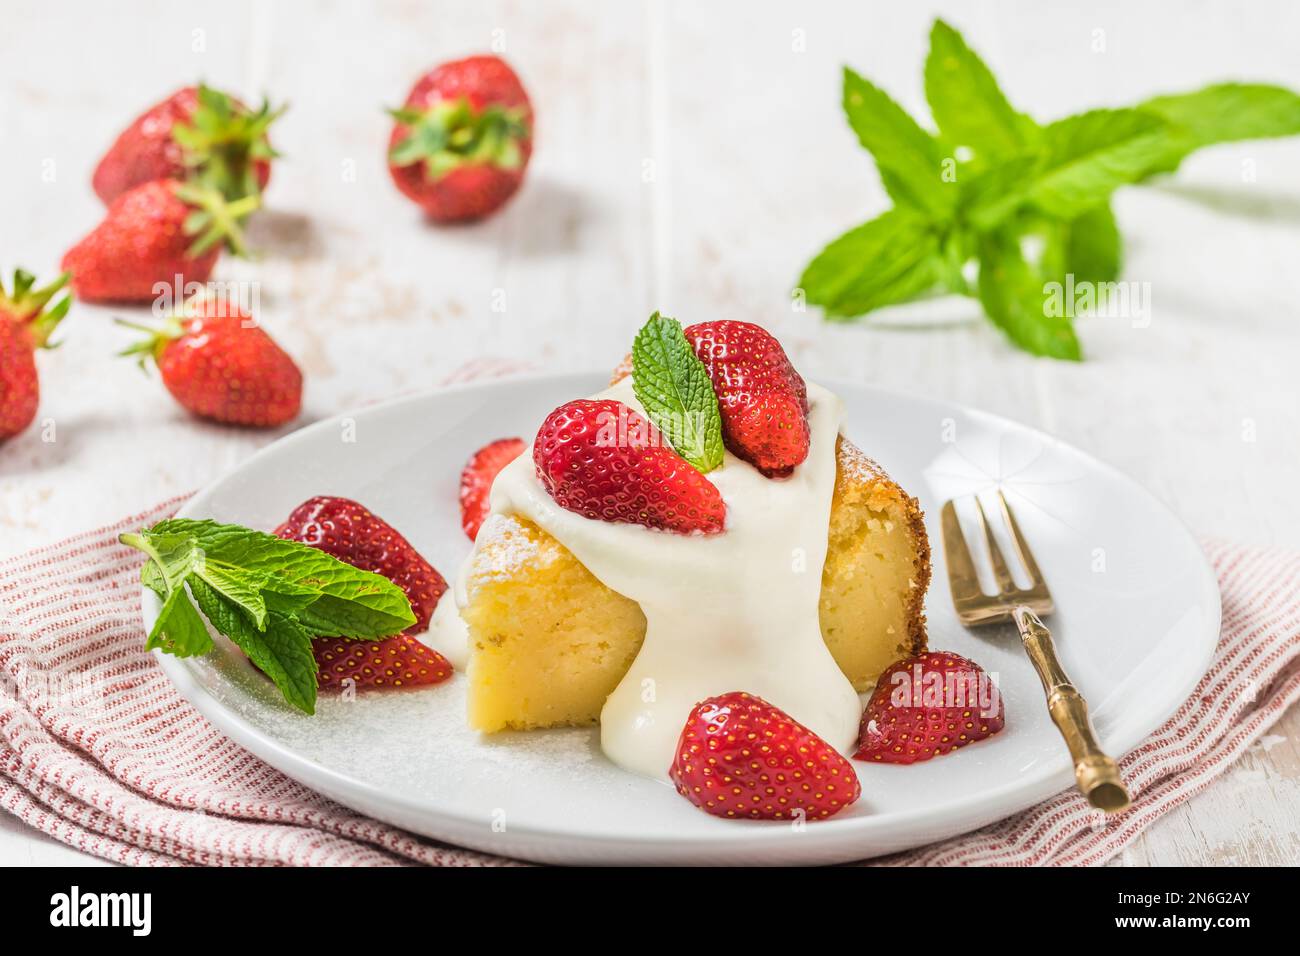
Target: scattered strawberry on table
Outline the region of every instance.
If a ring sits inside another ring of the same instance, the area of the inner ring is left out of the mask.
[[[882,672],[862,717],[858,749],[854,758],[882,763],[910,764],[941,756],[1000,732],[1006,724],[1003,700],[995,684],[978,664],[952,652],[931,651],[895,663]]]
[[[489,499],[492,483],[501,470],[523,452],[526,446],[522,438],[500,438],[478,450],[468,461],[461,474],[459,492],[463,529],[471,541],[475,540],[482,524],[489,512]]]
[[[789,360],[779,341],[764,329],[751,323],[723,320],[687,326],[685,336],[708,371],[720,406],[725,447],[769,477],[786,477],[808,456],[810,440],[806,385]]]
[[[7,293],[0,281],[0,441],[13,437],[27,428],[34,418],[39,404],[39,379],[34,356],[36,349],[50,348],[49,337],[70,307],[71,297],[66,295],[50,307],[49,303],[70,278],[66,273],[44,287],[36,288],[34,276],[18,268],[14,274],[12,288]]]
[[[274,153],[266,133],[284,109],[272,110],[266,100],[256,112],[229,94],[202,85],[182,88],[143,113],[122,132],[97,165],[91,182],[96,193],[106,205],[127,191],[146,182],[169,179],[199,182],[218,189],[228,201],[261,194],[269,180]]]
[[[181,183],[174,180],[153,180],[132,188],[115,199],[98,226],[63,256],[62,269],[72,273],[72,289],[80,299],[92,302],[152,302],[158,295],[156,284],[180,284],[205,283],[212,272],[224,242],[236,255],[246,253],[240,222],[260,204],[257,196],[247,196],[229,203],[218,190],[195,183]]]
[[[533,113],[527,94],[513,70],[498,56],[482,55],[445,63],[424,74],[410,91],[402,108],[390,112],[396,121],[390,137],[388,157],[390,172],[399,190],[423,208],[429,218],[439,223],[481,219],[501,207],[520,187],[532,151]]]
[[[149,358],[155,361],[167,389],[180,404],[195,415],[228,424],[256,427],[275,427],[291,421],[300,413],[302,397],[302,375],[292,358],[241,307],[225,298],[192,299],[185,314],[170,318],[158,329],[118,319],[123,326],[147,333],[149,337],[125,350],[122,355],[139,355],[142,367]]]
[[[710,481],[662,441],[657,428],[629,406],[614,400],[572,400],[553,411],[544,421],[534,442],[534,460],[539,480],[560,507],[596,520],[631,523],[678,533],[720,533],[723,529],[726,509],[720,493]]]
[[[853,766],[829,744],[769,702],[744,692],[732,692],[706,699],[693,708],[680,737],[669,775],[679,793],[705,812],[718,817],[789,821],[800,813],[810,820],[826,819],[852,804],[861,796],[861,786]]]
[[[446,659],[411,635],[426,631],[435,608],[447,589],[446,581],[395,528],[357,502],[343,497],[317,496],[299,505],[275,531],[277,537],[306,544],[359,569],[379,574],[399,587],[408,599],[416,621],[402,633],[378,641],[358,642],[318,636],[311,645],[318,666],[321,687],[340,687],[349,679],[359,688],[435,685],[451,676],[453,668]]]

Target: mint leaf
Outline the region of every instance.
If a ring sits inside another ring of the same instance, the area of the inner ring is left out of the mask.
[[[699,471],[706,473],[718,467],[723,461],[722,427],[718,402],[707,370],[686,339],[679,322],[655,312],[637,334],[632,347],[634,393],[649,418],[667,438],[674,450]]]
[[[1081,350],[1069,318],[1047,314],[1043,279],[1112,283],[1120,274],[1123,243],[1108,201],[1116,188],[1177,167],[1189,152],[1214,143],[1300,134],[1300,93],[1267,84],[1221,83],[1193,92],[1153,97],[1134,108],[1092,110],[1042,126],[1010,105],[990,69],[949,23],[934,21],[924,73],[926,97],[939,134],[928,132],[877,86],[847,67],[844,72],[843,109],[861,144],[872,153],[893,209],[831,242],[805,268],[800,284],[809,302],[822,306],[828,320],[857,316],[884,305],[907,301],[939,289],[971,295],[970,267],[978,263],[981,277],[976,291],[987,314],[1020,347],[1039,354],[1078,360]],[[1044,251],[1027,262],[1023,251],[1040,240]]]
[[[1174,126],[1166,155],[1147,172],[1169,171],[1177,167],[1186,155],[1200,147],[1219,143],[1249,139],[1281,137],[1300,133],[1300,95],[1281,87],[1261,84],[1223,83],[1189,93],[1155,97],[1141,104],[1139,109],[1158,115]]]
[[[313,714],[317,695],[317,664],[312,651],[311,636],[291,617],[272,610],[267,617],[265,628],[259,628],[244,614],[203,581],[191,584],[193,595],[203,613],[218,631],[224,634],[244,652],[280,689],[289,703],[308,714]]]
[[[213,648],[213,640],[190,600],[183,583],[168,593],[153,627],[147,637],[145,645],[146,650],[158,649],[178,657],[185,657],[203,655]]]
[[[992,73],[976,53],[968,47],[960,33],[942,20],[935,20],[930,37],[930,50],[924,67],[925,89],[931,113],[944,139],[954,145],[968,147],[980,158],[1002,158],[1019,153],[1033,144],[1038,136],[1038,125],[1029,117],[1014,110],[1005,97]]]
[[[359,638],[384,637],[399,633],[416,621],[404,593],[381,575],[359,570],[315,548],[238,526],[222,525],[208,520],[170,519],[155,526],[155,533],[191,535],[204,554],[206,562],[228,572],[258,578],[264,591],[300,596],[304,587],[318,595],[309,608],[312,620],[323,620],[325,628],[336,622],[341,629],[332,633]],[[298,618],[306,623],[306,611]]]
[[[1120,232],[1109,203],[1095,207],[1064,225],[1064,260],[1062,272],[1073,274],[1076,280],[1100,283],[1115,281],[1119,275],[1122,257]]]
[[[1154,114],[1128,109],[1099,109],[1072,116],[1048,125],[1043,130],[1044,158],[1026,192],[1029,200],[1047,214],[1062,218],[1072,218],[1107,200],[1115,188],[1143,177],[1152,164],[1168,154],[1168,125]]]
[[[252,617],[255,625],[260,629],[264,628],[267,612],[266,603],[261,592],[267,588],[268,582],[264,575],[241,573],[236,569],[205,561],[193,572],[206,584],[230,601],[240,607]]]
[[[934,218],[947,218],[956,202],[955,190],[942,179],[945,152],[937,140],[921,127],[883,91],[847,67],[844,71],[843,108],[850,124],[862,144],[874,157],[887,190],[896,202],[904,203]]]
[[[209,652],[214,644],[203,620],[237,644],[276,683],[290,704],[312,714],[316,697],[316,667],[312,653],[312,637],[379,638],[398,633],[416,621],[403,590],[380,575],[360,570],[314,548],[242,527],[188,519],[171,519],[134,534],[123,534],[119,540],[148,554],[140,580],[164,600],[145,647],[184,657]]]
[[[941,271],[938,240],[925,221],[911,212],[894,209],[844,234],[829,244],[806,267],[799,284],[809,303],[822,307],[828,319],[857,317],[879,307],[907,300],[933,287],[939,282]]]
[[[1034,354],[1076,361],[1083,357],[1069,317],[1049,315],[1043,280],[1022,254],[1015,235],[994,235],[985,236],[980,245],[979,298],[988,316],[1020,347]]]

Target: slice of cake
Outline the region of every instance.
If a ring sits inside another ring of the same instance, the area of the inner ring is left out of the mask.
[[[467,571],[463,616],[469,632],[469,723],[480,731],[597,724],[604,702],[636,659],[647,629],[640,605],[603,584],[561,543],[526,518],[496,513],[483,525],[473,561]],[[925,649],[924,595],[930,578],[929,547],[919,505],[848,440],[837,440],[836,469],[819,606],[820,632],[836,663],[857,691],[869,690],[886,666]]]

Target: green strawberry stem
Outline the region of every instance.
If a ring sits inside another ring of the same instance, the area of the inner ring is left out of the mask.
[[[256,168],[258,161],[271,159],[279,155],[270,145],[267,135],[268,129],[287,110],[287,105],[273,110],[265,98],[257,112],[239,105],[230,95],[201,84],[198,88],[198,104],[189,123],[177,123],[172,130],[172,137],[182,147],[185,165],[192,170],[188,180],[217,190],[228,200],[234,201],[261,193]]]
[[[222,241],[230,251],[241,257],[248,257],[248,250],[241,226],[242,221],[261,205],[260,196],[250,195],[230,202],[216,189],[194,182],[174,185],[174,194],[193,209],[182,224],[185,235],[196,237],[188,252],[193,257],[200,256]]]
[[[151,358],[157,363],[168,344],[182,335],[184,331],[184,325],[179,317],[171,316],[164,320],[161,326],[150,326],[115,317],[114,322],[123,327],[145,333],[146,337],[118,353],[120,357],[139,356],[138,363],[142,370],[146,369],[147,361]]]
[[[518,169],[523,163],[522,143],[530,136],[523,109],[489,105],[476,112],[465,98],[452,101],[442,101],[425,110],[406,107],[388,111],[398,122],[410,127],[410,134],[391,149],[389,159],[394,166],[406,166],[423,161],[428,179],[436,180],[459,166],[467,164],[485,164],[504,169]]]
[[[52,306],[46,307],[54,297],[71,279],[71,272],[65,272],[43,287],[34,289],[35,281],[34,275],[18,267],[14,273],[12,291],[7,294],[0,279],[0,313],[9,315],[15,320],[26,323],[29,337],[33,348],[55,348],[58,344],[48,342],[52,333],[68,312],[72,301],[71,295],[65,295]]]

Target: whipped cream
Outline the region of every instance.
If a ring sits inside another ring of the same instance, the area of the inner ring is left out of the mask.
[[[728,506],[724,533],[683,535],[631,524],[596,521],[558,507],[537,478],[530,447],[496,477],[491,494],[491,512],[525,517],[556,538],[607,587],[639,603],[647,619],[647,636],[636,659],[601,711],[601,746],[607,756],[624,769],[665,780],[690,709],[707,697],[742,690],[768,700],[843,752],[855,743],[861,709],[858,697],[821,638],[818,609],[836,467],[836,442],[843,416],[842,402],[828,390],[808,382],[810,445],[809,456],[788,479],[772,480],[728,452],[721,467],[707,474]],[[458,612],[438,613],[452,602],[443,600],[436,611],[428,642],[460,667],[465,657],[466,630]],[[628,377],[594,398],[614,398],[641,412]],[[474,555],[456,581],[456,606],[467,605],[466,574]]]
[[[452,593],[445,593],[435,608],[427,631],[417,637],[427,646],[441,654],[457,671],[464,671],[469,661],[468,644],[469,640],[468,629],[459,609],[466,603],[456,595],[463,592],[463,587],[458,581],[464,574],[463,568]]]

